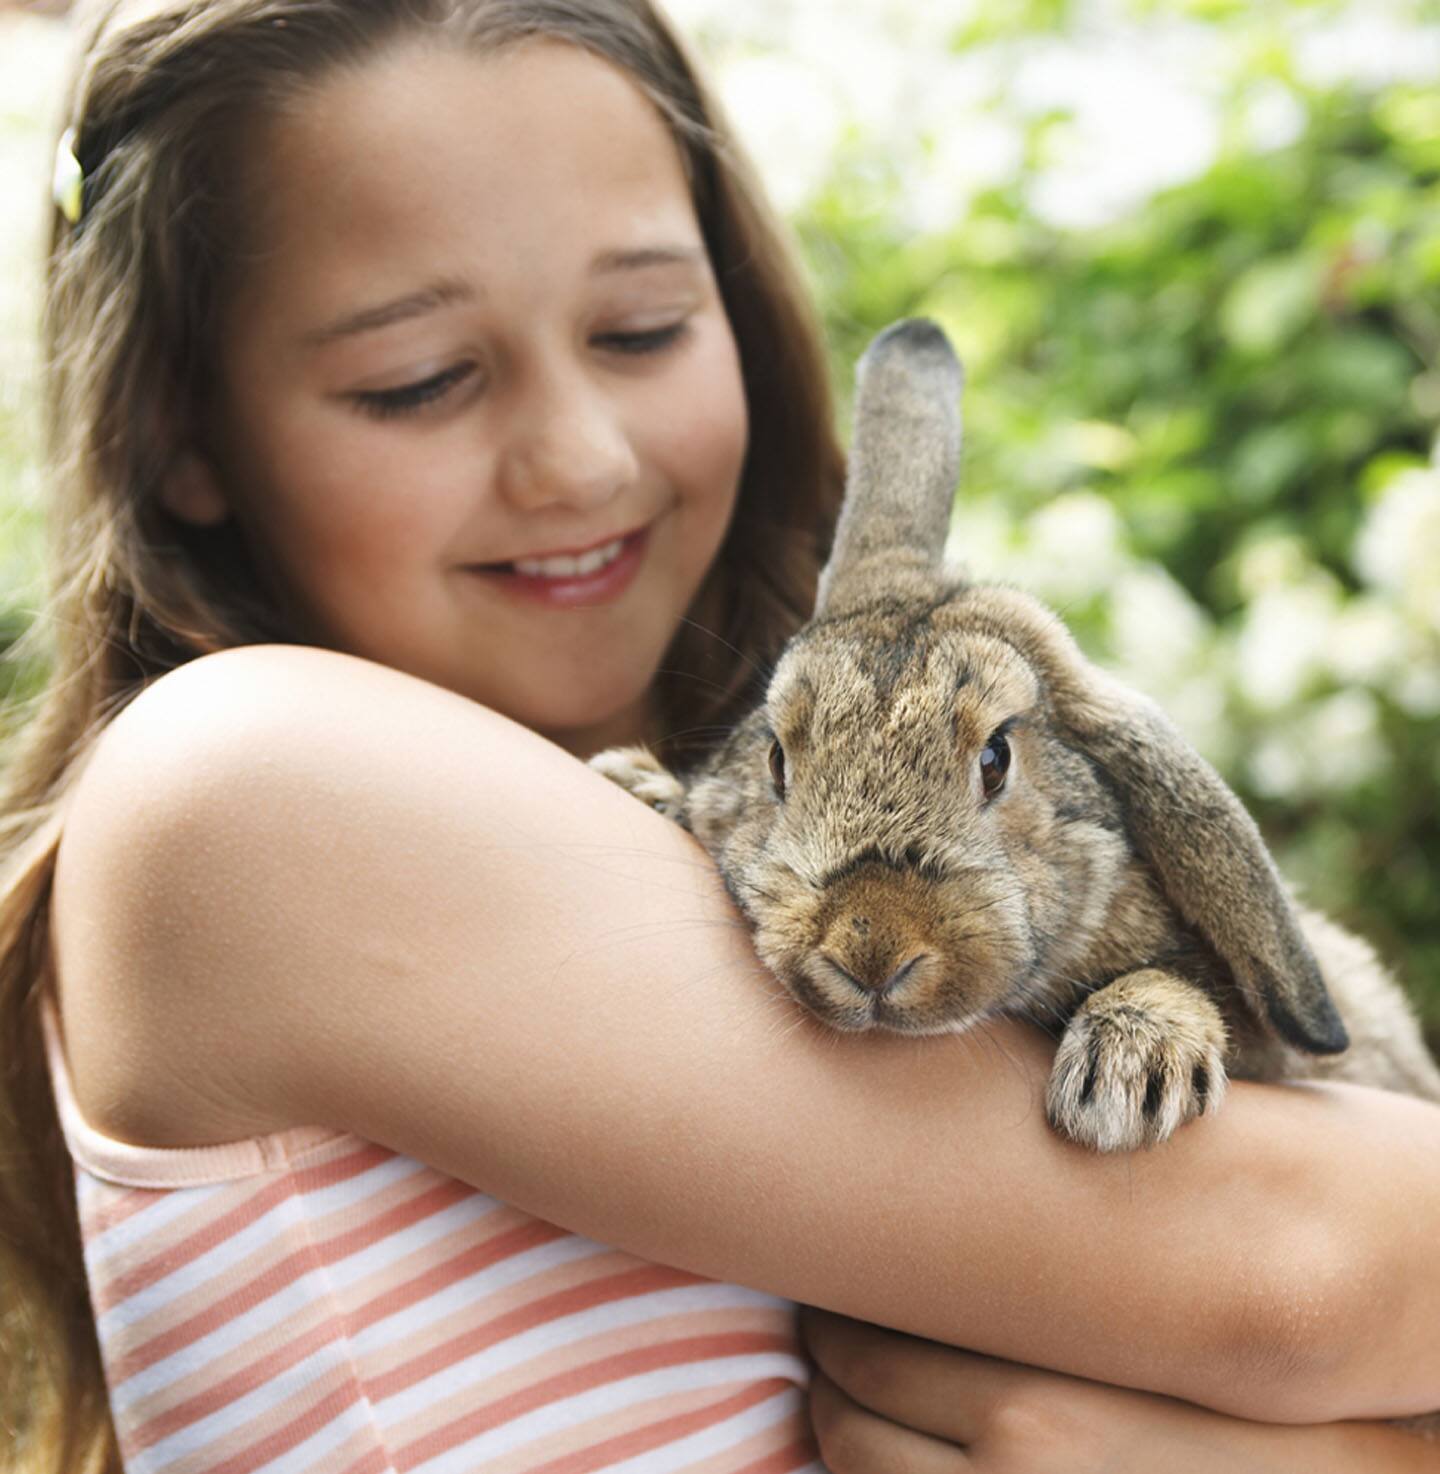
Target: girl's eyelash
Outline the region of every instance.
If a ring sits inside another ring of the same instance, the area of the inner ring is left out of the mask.
[[[470,376],[475,366],[464,362],[421,381],[387,390],[356,392],[352,398],[366,414],[381,419],[413,413],[442,398],[450,389]],[[632,333],[619,332],[600,335],[594,340],[604,347],[626,355],[641,355],[660,352],[678,342],[688,331],[689,323],[683,320],[660,328]]]
[[[689,329],[688,321],[682,320],[667,326],[642,332],[628,333],[613,333],[601,335],[595,340],[604,346],[626,354],[642,354],[661,351],[679,340]]]
[[[358,392],[353,397],[364,412],[377,418],[386,418],[413,412],[442,397],[449,389],[469,376],[473,370],[473,365],[467,363],[456,365],[422,381],[388,390]]]

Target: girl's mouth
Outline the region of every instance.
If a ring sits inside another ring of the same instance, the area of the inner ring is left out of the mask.
[[[613,602],[624,593],[640,568],[648,543],[650,526],[579,554],[562,554],[539,558],[522,558],[510,563],[468,566],[465,571],[481,578],[496,589],[510,596],[559,608],[592,607]]]

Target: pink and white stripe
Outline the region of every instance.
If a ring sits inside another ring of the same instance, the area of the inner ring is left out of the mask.
[[[46,1017],[51,1071],[75,1174],[89,1279],[114,1413],[128,1474],[674,1474],[823,1474],[810,1441],[803,1397],[809,1371],[796,1343],[793,1306],[765,1295],[635,1259],[532,1218],[421,1164],[344,1134],[309,1129],[220,1147],[165,1151],[135,1148],[100,1136],[77,1113],[53,1014]]]

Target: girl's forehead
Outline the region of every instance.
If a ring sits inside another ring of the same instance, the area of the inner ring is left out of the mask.
[[[530,182],[537,192],[551,184],[576,191],[576,203],[619,183],[642,184],[683,172],[677,148],[659,112],[628,75],[609,62],[572,44],[534,39],[492,52],[473,52],[412,41],[394,44],[368,61],[325,78],[282,115],[269,131],[279,173],[339,174],[335,182],[351,193],[377,182],[392,194],[409,185],[420,191],[474,180],[477,186]]]
[[[318,283],[338,305],[356,294],[373,297],[377,278],[473,272],[483,292],[486,273],[532,277],[579,272],[597,252],[699,243],[699,232],[678,147],[657,108],[623,71],[575,45],[533,40],[487,54],[405,42],[321,82],[255,134],[248,164],[259,282],[269,292],[277,273],[312,300]]]

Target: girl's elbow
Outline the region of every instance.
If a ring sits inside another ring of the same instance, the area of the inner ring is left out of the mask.
[[[1401,1363],[1386,1307],[1392,1301],[1378,1282],[1385,1277],[1361,1255],[1355,1236],[1328,1224],[1287,1236],[1262,1284],[1243,1306],[1231,1328],[1231,1376],[1236,1395],[1227,1412],[1265,1422],[1301,1424],[1384,1417],[1423,1409],[1396,1403],[1396,1375]]]

